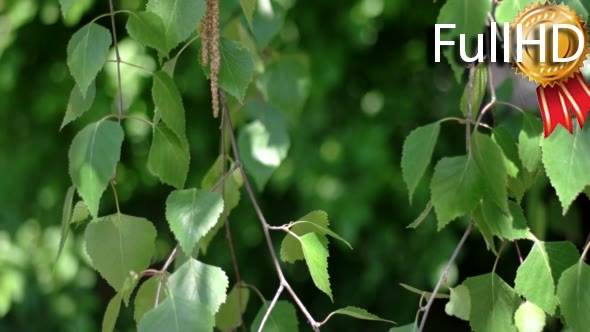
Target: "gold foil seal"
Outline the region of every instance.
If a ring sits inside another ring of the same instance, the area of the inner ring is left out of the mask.
[[[582,19],[576,12],[563,4],[538,3],[533,4],[518,15],[511,27],[511,55],[516,72],[543,86],[553,86],[559,82],[564,82],[578,73],[588,53],[588,32]],[[541,24],[545,24],[545,62],[540,62],[540,47],[536,45],[522,45],[522,62],[517,62],[516,41],[516,24],[522,24],[522,40],[540,40]],[[573,56],[578,49],[578,43],[583,42],[584,46],[582,54],[577,58],[569,62],[553,62],[553,42],[558,42],[558,54],[560,58],[567,58]],[[567,24],[577,27],[582,31],[584,40],[579,41],[576,33],[568,29],[559,29],[558,34],[558,41],[552,41],[553,27],[557,24]]]

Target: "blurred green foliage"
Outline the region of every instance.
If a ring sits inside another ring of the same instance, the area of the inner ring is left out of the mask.
[[[425,290],[433,288],[467,221],[455,223],[438,234],[432,215],[417,231],[404,228],[421,213],[430,196],[427,181],[420,182],[410,206],[399,166],[403,139],[414,128],[449,115],[458,116],[462,87],[457,85],[447,64],[429,65],[427,32],[433,26],[441,4],[430,1],[369,0],[317,1],[276,0],[288,10],[278,37],[270,42],[269,50],[303,51],[310,65],[309,99],[299,114],[289,117],[290,150],[259,199],[270,224],[282,224],[318,208],[328,212],[333,229],[352,244],[354,252],[334,241],[329,262],[334,304],[314,287],[304,264],[285,265],[290,281],[317,320],[334,309],[350,305],[360,306],[380,316],[403,324],[413,321],[418,305],[418,296],[399,287],[400,281]],[[89,266],[79,229],[73,229],[59,262],[55,264],[60,232],[61,204],[71,181],[67,172],[67,151],[74,135],[88,123],[115,110],[116,74],[114,63],[107,63],[97,79],[93,110],[59,132],[73,82],[66,65],[66,45],[73,32],[93,18],[108,11],[108,1],[76,0],[64,20],[56,0],[0,0],[0,249],[0,331],[98,331],[104,310],[113,292]],[[187,183],[197,186],[218,154],[218,124],[211,116],[209,87],[198,60],[198,45],[192,45],[179,60],[174,74],[187,110],[187,133],[191,146],[191,166]],[[125,122],[126,138],[119,173],[119,197],[125,213],[145,217],[155,223],[159,234],[167,234],[163,203],[171,188],[160,183],[146,168],[150,129],[137,122]],[[278,283],[251,205],[244,198],[230,217],[243,280],[258,287],[267,298],[271,297]],[[581,196],[563,219],[553,191],[544,179],[524,198],[529,223],[539,238],[566,238],[577,244],[583,242]],[[148,118],[151,113],[150,82],[143,71],[122,66],[124,100],[129,114]],[[490,272],[495,256],[487,251],[481,235],[472,235],[449,279],[450,285],[467,276]],[[125,37],[124,17],[117,16],[123,60],[154,70],[158,56]],[[464,131],[460,124],[443,124],[433,159],[464,153]],[[219,234],[202,260],[221,266],[235,282],[225,237]],[[428,325],[431,330],[462,330],[468,327],[457,319],[446,317],[441,302],[435,306]],[[378,323],[335,318],[323,331],[353,331],[386,329]],[[174,245],[171,234],[157,238],[155,263],[160,263]],[[506,249],[498,274],[514,273],[518,262],[513,248]],[[117,326],[125,330],[135,330],[132,310],[124,307]],[[116,1],[119,9],[139,10],[145,5],[142,0]],[[100,209],[114,212],[113,199],[107,191]],[[515,121],[504,110],[498,109],[498,121]],[[249,306],[245,319],[253,321],[257,305]],[[236,1],[222,1],[230,8]],[[282,236],[274,236],[277,247]]]

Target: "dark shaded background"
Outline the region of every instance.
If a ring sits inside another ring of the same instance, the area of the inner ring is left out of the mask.
[[[292,284],[318,321],[335,308],[355,305],[404,325],[414,320],[420,297],[399,287],[400,281],[422,289],[432,289],[468,222],[460,219],[438,233],[432,213],[418,230],[406,229],[429,201],[428,181],[423,179],[410,206],[400,167],[403,139],[415,128],[447,116],[460,116],[459,102],[463,87],[456,83],[446,63],[434,65],[428,59],[427,30],[434,25],[441,2],[382,0],[307,1],[279,0],[290,9],[282,33],[270,44],[282,51],[300,50],[310,56],[311,94],[301,114],[290,125],[291,148],[287,159],[274,175],[265,191],[258,197],[269,222],[280,225],[319,208],[329,213],[333,229],[353,244],[354,252],[337,243],[331,244],[329,267],[335,303],[315,288],[304,264],[283,265]],[[66,46],[71,34],[94,17],[108,11],[108,1],[81,0],[89,8],[78,20],[64,22],[56,0],[0,0],[0,219],[0,331],[98,331],[106,305],[114,291],[89,267],[82,243],[83,226],[74,229],[59,264],[55,266],[63,199],[69,183],[67,151],[73,137],[85,124],[115,110],[114,64],[107,64],[97,78],[97,95],[93,108],[78,121],[59,131],[73,82],[66,65]],[[146,217],[157,225],[159,235],[154,263],[159,266],[174,245],[164,218],[164,202],[171,188],[161,184],[146,168],[150,136],[142,127],[127,126],[119,182],[120,199],[124,213]],[[218,124],[211,116],[208,84],[196,60],[198,45],[192,45],[180,60],[174,77],[184,97],[192,158],[187,185],[197,185],[218,154]],[[242,277],[270,299],[278,285],[260,227],[244,194],[231,219]],[[580,246],[584,239],[581,224],[586,197],[580,197],[564,218],[554,193],[544,178],[523,200],[530,226],[540,239],[568,239]],[[491,271],[495,258],[486,248],[480,234],[473,234],[460,255],[450,283]],[[122,79],[130,114],[152,116],[151,79],[132,69]],[[457,123],[444,123],[433,159],[465,153],[464,128]],[[116,17],[125,60],[155,66],[154,54],[125,40],[126,15]],[[444,299],[434,306],[428,326],[430,331],[468,331],[467,323],[444,315]],[[322,331],[386,331],[389,326],[336,316]],[[235,282],[228,249],[223,235],[218,236],[203,261],[222,267]],[[519,261],[512,245],[504,251],[498,271],[510,284]],[[499,107],[490,121],[506,123],[513,131],[520,128],[519,117]],[[120,331],[135,331],[131,308],[123,308],[117,326]],[[510,78],[498,88],[498,95],[506,100],[523,98],[513,94],[515,84]],[[117,8],[140,10],[145,5],[139,0],[114,1]],[[100,206],[103,213],[115,211],[111,195],[107,191]],[[253,296],[245,319],[250,322],[261,304]],[[300,315],[301,331],[311,330]],[[283,234],[272,234],[278,248]],[[521,249],[526,253],[531,245],[521,242]],[[555,322],[549,321],[550,330],[559,330]],[[98,24],[109,26],[104,18]]]

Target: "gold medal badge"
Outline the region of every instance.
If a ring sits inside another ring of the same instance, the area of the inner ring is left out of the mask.
[[[573,111],[581,128],[584,124],[590,107],[590,89],[580,71],[590,46],[588,32],[580,16],[567,6],[548,3],[543,4],[537,3],[530,6],[518,15],[511,27],[513,46],[515,41],[514,34],[520,34],[521,40],[525,40],[527,44],[511,47],[511,55],[516,72],[539,84],[536,91],[543,121],[545,137],[549,136],[558,124],[562,124],[568,131],[573,132],[572,121],[569,110]],[[530,42],[543,39],[545,48]]]

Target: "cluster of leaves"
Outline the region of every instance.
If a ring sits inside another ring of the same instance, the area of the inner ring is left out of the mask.
[[[590,245],[586,244],[582,256],[573,243],[567,241],[547,242],[538,239],[529,229],[521,203],[528,190],[542,177],[547,176],[559,198],[564,216],[576,197],[590,185],[590,180],[586,171],[590,165],[590,128],[576,129],[573,135],[561,126],[547,139],[542,138],[542,124],[537,116],[522,112],[522,126],[515,135],[506,126],[480,127],[478,121],[472,132],[468,131],[467,154],[458,156],[444,157],[437,161],[430,182],[431,199],[425,211],[410,227],[418,227],[433,207],[439,231],[454,220],[466,216],[475,224],[491,250],[498,258],[506,242],[520,240],[532,241],[532,248],[517,270],[513,284],[509,284],[495,273],[495,265],[490,273],[467,278],[457,287],[449,287],[450,293],[445,310],[447,314],[468,321],[473,331],[542,331],[546,323],[546,315],[555,316],[574,331],[584,331],[590,322],[587,313],[590,309],[589,275],[590,267],[583,261]],[[430,163],[441,128],[442,120],[416,129],[408,135],[404,143],[401,163],[403,179],[408,188],[410,204],[417,187]],[[487,0],[475,1],[448,0],[441,9],[437,23],[456,23],[457,27],[451,34],[467,33],[467,40],[483,30],[492,7]],[[476,116],[485,95],[488,73],[485,63],[473,68],[471,82],[467,85],[459,108],[467,119],[464,124]],[[511,22],[518,12],[530,5],[530,1],[504,0],[494,10],[498,22]],[[465,69],[458,65],[447,48],[446,55],[459,82]],[[586,18],[587,12],[579,1],[564,1]],[[493,100],[480,111],[487,111],[497,101]],[[408,329],[417,329],[417,323],[408,325]],[[496,245],[498,240],[503,243],[499,250]]]
[[[91,123],[75,135],[69,150],[69,173],[73,184],[66,196],[63,213],[61,241],[58,256],[64,246],[71,224],[80,224],[90,218],[84,233],[86,249],[93,266],[116,292],[107,307],[102,324],[103,331],[113,330],[123,302],[128,307],[133,293],[134,317],[140,331],[211,331],[215,327],[224,331],[239,327],[250,296],[250,286],[239,282],[228,293],[229,279],[221,268],[206,264],[194,258],[200,253],[206,254],[209,244],[240,200],[240,188],[244,185],[246,172],[252,177],[258,189],[262,190],[272,174],[285,158],[290,145],[286,119],[302,107],[308,93],[307,63],[304,56],[297,54],[272,54],[269,59],[263,52],[282,26],[284,10],[278,5],[256,6],[253,0],[222,6],[220,16],[224,18],[220,48],[221,66],[218,77],[219,87],[231,95],[234,111],[244,107],[252,120],[241,128],[236,145],[232,139],[231,148],[240,151],[241,159],[230,161],[226,154],[216,160],[202,180],[200,187],[185,188],[190,162],[190,143],[187,137],[185,110],[181,95],[173,79],[176,62],[184,49],[198,38],[191,38],[205,13],[205,2],[201,0],[148,0],[145,11],[135,12],[121,11],[107,15],[128,14],[126,29],[131,38],[157,52],[160,68],[152,74],[152,97],[155,110],[151,121],[126,115],[122,110]],[[121,213],[117,200],[115,180],[125,134],[120,122],[129,120],[147,123],[153,130],[147,165],[152,174],[175,189],[167,197],[165,214],[168,224],[178,243],[162,270],[150,270],[157,231],[150,220]],[[67,64],[76,83],[71,92],[62,128],[91,109],[97,89],[94,81],[106,62],[112,45],[116,46],[115,34],[97,23],[96,19],[74,32],[67,46]],[[328,236],[351,245],[328,228],[328,215],[320,210],[278,228],[286,233],[281,248],[281,259],[286,262],[306,261],[314,284],[332,299],[328,270]],[[261,296],[262,304],[251,326],[255,332],[265,319],[267,330],[298,331],[298,320],[294,306],[288,301],[274,301],[270,304]],[[347,307],[331,312],[321,325],[334,315],[341,314],[361,319],[386,321],[359,308]],[[100,200],[110,183],[117,205],[117,212],[109,215],[100,214]],[[180,251],[184,259],[171,274],[167,269]],[[63,16],[68,15],[74,1],[60,0]],[[170,52],[187,40],[186,44],[173,57]],[[244,15],[229,15],[241,6]],[[209,67],[203,66],[204,75],[209,76]],[[73,204],[76,191],[81,200]]]

